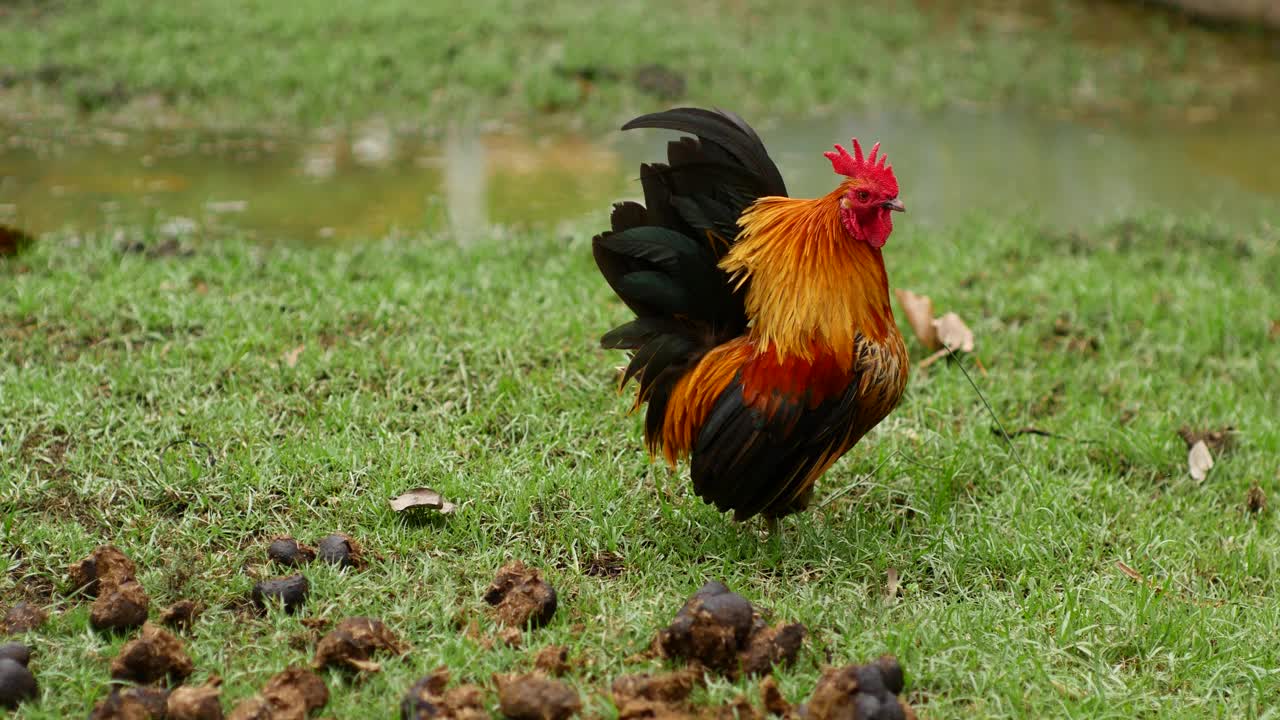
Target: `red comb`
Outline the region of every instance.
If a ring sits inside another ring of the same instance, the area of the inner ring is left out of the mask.
[[[886,164],[887,156],[880,156],[877,165],[877,156],[880,146],[878,141],[873,147],[869,156],[865,160],[858,139],[854,138],[851,140],[854,151],[853,157],[839,144],[834,145],[836,152],[827,151],[823,154],[832,162],[833,170],[838,174],[852,177],[862,174],[869,169],[880,172],[891,172],[892,167]]]

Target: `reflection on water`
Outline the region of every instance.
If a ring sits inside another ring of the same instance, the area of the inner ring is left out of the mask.
[[[572,135],[529,137],[455,130],[438,143],[375,125],[350,133],[320,132],[304,139],[182,133],[127,134],[45,128],[0,127],[0,220],[40,232],[68,226],[85,228],[160,218],[187,217],[203,228],[240,228],[263,240],[379,237],[391,232],[445,231],[464,242],[483,236],[495,226],[549,228],[590,215],[602,222],[611,200],[638,196],[637,164],[660,157],[671,134],[653,130],[616,134],[603,144]],[[868,143],[881,140],[897,172],[912,223],[943,225],[975,212],[1030,212],[1055,225],[1086,225],[1140,210],[1208,211],[1247,220],[1280,207],[1280,133],[1265,127],[1220,125],[1180,128],[1104,126],[952,112],[928,117],[888,114],[760,124],[759,129],[795,196],[827,193],[834,181],[821,152],[855,134]]]

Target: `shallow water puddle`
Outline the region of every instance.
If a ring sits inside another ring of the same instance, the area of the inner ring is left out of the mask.
[[[447,231],[463,242],[483,236],[494,226],[549,229],[590,215],[603,223],[610,201],[640,196],[637,164],[660,157],[670,133],[640,130],[597,142],[580,136],[453,133],[441,142],[376,128],[350,133],[314,133],[304,138],[182,132],[123,133],[0,125],[0,221],[40,232],[71,226],[84,229],[159,219],[175,233],[202,229],[244,231],[261,240],[348,240],[379,237],[390,232]],[[762,122],[757,126],[796,196],[829,192],[833,179],[822,152],[856,134],[865,144],[881,140],[897,173],[909,213],[902,221],[938,227],[978,213],[1027,213],[1059,226],[1081,226],[1141,211],[1213,212],[1246,222],[1280,207],[1280,134],[1267,127],[1220,124],[1178,129],[1057,122],[1012,115],[983,115],[952,112],[929,116],[883,114],[784,122]]]

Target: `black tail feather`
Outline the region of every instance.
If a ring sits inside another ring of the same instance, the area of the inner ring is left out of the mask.
[[[631,358],[621,382],[639,378],[638,402],[649,402],[645,431],[651,447],[656,447],[667,403],[677,382],[708,350],[744,332],[747,324],[743,301],[745,288],[735,286],[717,263],[739,235],[738,217],[760,196],[786,195],[785,183],[757,134],[733,113],[692,108],[679,108],[636,118],[622,128],[666,128],[694,135],[669,142],[667,163],[642,163],[640,173],[645,205],[632,202],[615,203],[611,216],[611,229],[593,238],[593,252],[598,268],[616,293],[635,314],[637,319],[614,329],[601,338],[602,347],[630,350]]]

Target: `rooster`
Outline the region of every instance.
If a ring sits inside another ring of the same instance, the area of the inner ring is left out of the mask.
[[[892,213],[905,211],[893,171],[876,144],[865,158],[856,138],[851,155],[839,145],[825,154],[841,180],[834,191],[817,199],[790,199],[782,177],[755,131],[732,112],[680,108],[638,117],[621,128],[663,128],[688,134],[668,143],[667,162],[640,165],[644,203],[614,203],[610,229],[593,238],[593,256],[607,283],[637,317],[603,335],[601,346],[631,353],[619,386],[638,379],[634,410],[647,403],[644,438],[651,456],[662,455],[671,466],[687,456],[695,493],[740,521],[762,514],[773,530],[778,518],[806,509],[816,480],[897,406],[907,382],[909,359],[892,313],[882,250],[892,230]]]

